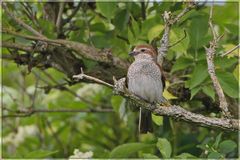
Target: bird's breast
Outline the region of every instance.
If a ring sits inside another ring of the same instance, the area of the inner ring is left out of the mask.
[[[150,102],[157,102],[161,100],[162,96],[162,92],[163,88],[162,87],[161,76],[161,72],[159,68],[155,63],[146,61],[142,61],[140,62],[136,62],[132,63],[128,70],[128,76],[127,74],[128,80],[128,87],[131,92],[140,97]]]

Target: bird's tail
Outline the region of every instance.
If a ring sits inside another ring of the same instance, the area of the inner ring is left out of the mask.
[[[147,110],[142,108],[143,107],[140,107],[139,120],[139,133],[142,133],[153,132],[152,119],[151,112]]]

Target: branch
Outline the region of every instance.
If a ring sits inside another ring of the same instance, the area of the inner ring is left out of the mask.
[[[125,79],[123,78],[118,81],[115,81],[115,83],[114,87],[110,84],[105,84],[106,82],[102,83],[102,80],[100,80],[94,77],[90,76],[87,75],[82,72],[81,74],[81,78],[86,78],[94,81],[98,83],[100,82],[105,85],[106,85],[111,88],[113,88],[116,93],[117,94],[130,99],[134,101],[138,106],[141,106],[150,111],[154,114],[156,115],[173,117],[174,119],[178,119],[186,122],[198,124],[197,125],[213,128],[220,128],[226,130],[235,131],[239,130],[239,125],[240,121],[235,119],[231,119],[213,118],[207,117],[200,114],[193,113],[184,109],[181,106],[173,105],[169,107],[163,106],[158,105],[160,104],[151,104],[128,92],[128,90],[122,85],[125,85]],[[77,75],[73,77],[78,77],[78,75]]]
[[[42,37],[46,37],[44,36],[40,33],[34,29],[30,26],[25,23],[20,19],[16,17],[13,13],[9,11],[7,5],[4,3],[2,3],[2,5],[4,9],[4,10],[7,14],[9,16],[17,23],[22,26],[26,29],[31,32],[37,36]]]
[[[0,43],[0,47],[8,48],[20,50],[28,52],[33,52],[33,51],[37,52],[41,52],[41,50],[36,48],[37,49],[33,49],[31,46],[27,46],[19,43],[15,43],[4,41],[3,40],[1,45]]]
[[[225,56],[231,53],[240,47],[240,44],[238,44],[238,45],[231,49],[225,53],[221,55],[221,57]]]
[[[62,26],[62,16],[64,8],[64,4],[66,3],[62,2],[61,1],[60,6],[57,19],[56,24],[57,32],[60,33]]]
[[[81,112],[88,113],[104,113],[113,112],[113,110],[109,108],[105,109],[74,109],[63,108],[59,109],[37,109],[21,110],[15,110],[17,111],[11,110],[11,112],[15,112],[15,114],[2,115],[1,118],[5,118],[20,117],[28,117],[36,113],[61,113],[59,112],[68,113],[77,113]],[[5,109],[4,107],[3,110]],[[6,110],[8,110],[7,108]]]
[[[216,76],[214,62],[214,57],[216,50],[216,48],[221,37],[217,37],[217,35],[215,31],[214,30],[212,22],[212,18],[213,6],[211,6],[210,11],[209,22],[209,26],[212,32],[213,36],[213,40],[211,42],[210,40],[210,44],[209,48],[207,48],[205,47],[206,52],[206,56],[208,67],[208,72],[211,78],[215,89],[219,98],[220,103],[219,107],[222,111],[225,117],[230,118],[231,116],[229,111],[228,110],[228,105],[224,94],[220,84]]]
[[[119,68],[125,69],[129,66],[129,62],[121,60],[121,59],[117,57],[112,55],[111,51],[106,49],[104,50],[98,50],[95,48],[91,46],[89,46],[85,44],[67,40],[60,39],[52,40],[54,39],[49,39],[44,37],[40,37],[25,35],[12,31],[5,29],[3,29],[2,32],[24,38],[30,40],[41,41],[46,42],[52,45],[57,46],[63,46],[75,52],[76,57],[82,57],[96,61],[111,64],[116,67]]]
[[[90,76],[89,76],[85,74],[84,73],[81,67],[81,74],[77,75],[74,75],[73,78],[77,80],[81,80],[85,78],[92,81],[97,82],[99,84],[101,84],[111,88],[115,87],[114,86],[108,83],[94,77]]]
[[[179,21],[181,17],[182,17],[192,9],[196,7],[198,3],[196,2],[187,2],[187,7],[181,12],[176,16],[172,16],[171,12],[169,11],[170,12],[165,11],[162,15],[165,23],[165,27],[163,35],[160,41],[160,47],[158,49],[158,55],[157,60],[159,64],[162,64],[163,60],[163,59],[166,55],[169,47],[169,38],[170,30],[171,26]]]

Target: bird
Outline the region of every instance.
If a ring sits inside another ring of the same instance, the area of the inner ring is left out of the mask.
[[[162,68],[161,67],[157,62],[157,53],[156,51],[151,45],[147,44],[140,44],[142,45],[137,45],[129,54],[129,55],[134,57],[134,59],[133,63],[129,66],[127,74],[127,80],[128,90],[133,94],[146,101],[153,104],[156,103],[160,103],[165,102],[165,98],[163,96],[163,91],[165,87],[165,79]],[[139,120],[139,124],[138,129],[139,129],[139,133],[142,133],[153,132],[151,112],[146,109],[145,109],[140,106]]]

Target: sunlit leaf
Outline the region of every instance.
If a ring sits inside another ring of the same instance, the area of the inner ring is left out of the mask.
[[[150,42],[155,38],[159,36],[162,31],[163,31],[164,27],[163,25],[159,24],[160,25],[153,26],[153,27],[149,29],[148,34],[148,39]]]
[[[166,139],[164,138],[159,138],[157,144],[157,146],[160,152],[164,159],[165,158],[169,158],[171,157],[172,149],[170,142]]]
[[[131,156],[132,154],[137,152],[146,148],[149,148],[154,146],[153,144],[137,143],[126,143],[128,144],[123,144],[115,148],[111,151],[109,159],[110,158],[127,158]]]
[[[155,155],[151,154],[143,154],[143,158],[148,159],[159,159],[159,157]]]
[[[198,63],[194,68],[193,72],[191,76],[190,83],[190,89],[191,89],[202,83],[207,77],[208,75],[207,64],[205,63]]]
[[[193,158],[197,158],[197,157],[189,153],[181,153],[181,154],[174,157],[175,158],[186,159]]]
[[[109,19],[113,18],[115,15],[115,13],[117,9],[117,3],[115,2],[105,2],[97,1],[96,4],[97,8],[103,16],[104,16]]]
[[[239,97],[238,93],[239,95],[238,89],[239,85],[236,79],[232,73],[225,72],[219,71],[217,71],[216,74],[217,74],[217,78],[219,79],[220,84],[222,87],[224,92],[229,96],[233,98],[237,98]]]
[[[37,151],[29,152],[26,156],[25,154],[24,158],[45,158],[49,157],[49,156],[54,154],[58,152],[59,151],[55,151],[41,150],[35,150]]]
[[[157,116],[153,114],[152,113],[152,118],[153,122],[159,126],[161,126],[163,123],[163,117],[161,116]]]

